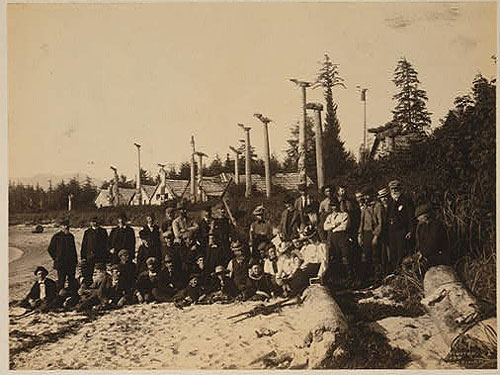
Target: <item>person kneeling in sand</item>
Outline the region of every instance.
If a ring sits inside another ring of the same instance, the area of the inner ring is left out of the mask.
[[[47,312],[57,294],[56,282],[53,280],[47,277],[48,273],[47,269],[42,266],[38,266],[33,273],[37,276],[37,281],[33,285],[28,295],[20,302],[19,306],[31,310],[38,310],[42,312]]]

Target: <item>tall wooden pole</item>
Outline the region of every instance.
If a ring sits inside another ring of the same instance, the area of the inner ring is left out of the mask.
[[[245,170],[246,184],[245,197],[248,198],[251,196],[252,192],[251,171],[251,167],[250,132],[251,127],[246,127],[242,124],[238,124],[245,132],[246,137],[245,140]]]
[[[140,151],[141,145],[136,143],[133,144],[137,147],[138,155],[138,170],[136,187],[137,191],[136,192],[138,205],[142,205],[142,195],[141,176],[141,170],[140,155]]]
[[[239,151],[235,148],[231,146],[230,147],[230,148],[233,152],[235,156],[235,163],[234,170],[235,180],[235,184],[239,184],[239,168],[238,164],[239,160]]]
[[[302,88],[302,121],[299,127],[298,152],[298,173],[299,171],[301,181],[307,186],[306,169],[306,151],[305,147],[306,141],[306,125],[307,121],[306,100],[306,88],[311,86],[311,82],[301,81],[294,79],[290,80]]]
[[[203,176],[203,166],[202,161],[203,163],[203,157],[207,155],[202,152],[197,152],[195,153],[198,157],[198,198],[201,203],[203,200],[202,184]]]
[[[191,145],[192,149],[190,167],[190,184],[191,196],[193,201],[196,201],[196,191],[195,170],[195,151],[196,153],[195,147],[195,143],[194,136],[191,136]]]
[[[264,160],[265,164],[265,168],[266,190],[266,197],[269,198],[271,197],[271,183],[270,160],[270,151],[269,142],[268,125],[271,121],[269,118],[265,117],[261,114],[254,114],[254,116],[260,120],[263,124],[264,128],[264,136],[265,156]]]
[[[114,206],[118,206],[119,204],[119,189],[118,184],[119,180],[117,170],[118,169],[112,166],[110,168],[113,170],[114,174],[114,180],[113,193],[114,197],[113,204]]]
[[[308,109],[314,110],[316,119],[315,124],[315,134],[316,156],[317,174],[317,178],[318,188],[321,189],[324,185],[324,170],[323,163],[322,140],[322,135],[321,112],[323,109],[322,105],[318,103],[308,103],[307,106]]]

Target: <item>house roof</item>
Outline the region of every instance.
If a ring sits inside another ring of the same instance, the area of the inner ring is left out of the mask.
[[[189,184],[189,180],[183,180],[167,179],[165,180],[167,185],[171,189],[175,196],[180,197],[183,195],[186,190],[186,189]]]
[[[228,182],[224,182],[220,175],[219,176],[207,177],[203,177],[202,182],[200,188],[206,195],[211,196],[221,196],[224,191],[226,187]]]
[[[296,172],[288,172],[284,173],[275,173],[271,178],[271,185],[278,186],[286,190],[296,191],[298,186],[302,183],[300,173]],[[258,191],[264,192],[266,189],[265,177],[261,176],[257,174],[251,174],[252,184],[256,189]],[[234,174],[230,173],[221,174],[222,178],[228,181],[230,178],[234,178]],[[246,175],[242,173],[239,177],[239,184],[245,184]],[[307,181],[308,185],[312,185],[313,181],[307,176]]]
[[[146,193],[148,200],[152,198],[154,193],[155,193],[157,186],[158,185],[147,185],[143,184],[141,186],[144,192]]]

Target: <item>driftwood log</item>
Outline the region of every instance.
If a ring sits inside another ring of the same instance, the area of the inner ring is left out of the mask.
[[[302,295],[303,302],[301,308],[300,314],[302,321],[300,329],[304,332],[304,346],[309,348],[308,353],[308,368],[323,368],[327,362],[330,363],[334,362],[336,357],[344,354],[343,348],[339,347],[339,336],[347,331],[348,327],[346,318],[338,305],[333,298],[323,286],[318,285],[314,285],[307,288]]]
[[[487,345],[492,345],[494,339],[496,347],[496,332],[497,328],[496,318],[481,321],[480,314],[481,313],[477,299],[468,291],[458,277],[452,267],[440,265],[430,268],[425,275],[424,280],[424,288],[425,298],[421,301],[432,318],[446,344],[453,350],[453,344],[457,342],[457,339],[463,340],[464,338],[473,341],[479,341]]]

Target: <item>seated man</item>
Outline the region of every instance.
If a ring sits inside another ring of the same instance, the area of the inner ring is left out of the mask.
[[[57,293],[56,285],[55,281],[47,277],[48,273],[47,269],[42,266],[38,266],[33,273],[37,276],[37,281],[33,285],[28,295],[20,302],[19,306],[31,310],[36,309],[42,312],[48,311],[49,307],[55,298]]]
[[[315,278],[322,280],[328,266],[328,262],[329,258],[328,254],[328,250],[325,244],[320,242],[316,231],[314,227],[309,225],[305,227],[301,234],[301,235],[306,241],[301,250],[302,257],[304,262],[301,267],[306,270],[310,278]]]
[[[205,258],[203,254],[199,253],[196,258],[196,262],[192,270],[192,274],[196,274],[198,277],[198,282],[201,294],[205,294],[211,292],[212,284],[211,275],[208,271],[205,266]]]
[[[286,281],[284,288],[285,292],[285,296],[290,297],[299,295],[310,285],[310,281],[309,274],[306,268],[303,267],[303,263],[302,254],[296,250],[292,255],[293,261],[293,266],[294,270],[291,276]]]
[[[56,309],[60,309],[69,310],[76,306],[79,302],[80,296],[78,292],[80,283],[76,279],[75,282],[71,284],[67,281],[66,281],[64,286],[59,292],[51,305],[52,308]]]
[[[217,293],[221,297],[225,297],[229,299],[236,297],[239,293],[239,292],[233,282],[229,276],[229,271],[225,269],[223,265],[219,265],[215,267],[215,271],[213,274],[213,293]]]
[[[200,289],[198,283],[198,278],[195,274],[190,277],[189,283],[186,287],[177,293],[174,297],[174,303],[176,307],[181,308],[188,306],[193,303],[196,303],[201,294],[200,293]]]
[[[118,265],[120,273],[120,277],[122,284],[125,289],[128,301],[130,301],[134,291],[137,277],[137,269],[136,264],[129,259],[129,251],[126,249],[121,249],[118,253],[119,262]]]
[[[269,276],[263,272],[262,266],[260,262],[256,259],[251,259],[250,266],[246,283],[245,288],[243,292],[243,298],[246,300],[252,299],[253,300],[267,300],[274,296],[274,288]]]
[[[233,250],[234,257],[229,263],[227,267],[229,271],[229,276],[233,281],[237,289],[241,292],[245,289],[246,284],[246,280],[248,276],[248,264],[245,257],[243,253],[243,247],[239,240],[232,242],[231,246],[232,252]]]
[[[79,301],[76,307],[77,311],[82,311],[87,310],[95,306],[99,305],[100,301],[98,296],[98,292],[107,275],[106,272],[106,265],[102,263],[96,263],[94,270],[93,281],[90,287],[86,287],[83,282],[78,292],[79,297],[80,295]]]
[[[156,301],[156,296],[155,298],[156,290],[153,294],[153,290],[158,288],[160,280],[159,277],[159,265],[155,257],[149,257],[146,262],[147,268],[148,269],[139,274],[137,282],[135,297],[139,303]]]
[[[167,253],[165,256],[164,264],[159,272],[158,277],[158,283],[156,287],[152,289],[151,293],[152,293],[155,300],[159,302],[171,302],[173,297],[177,292],[185,287],[185,278],[175,269],[173,259],[171,255]]]
[[[100,302],[101,307],[106,309],[123,307],[126,304],[131,302],[128,295],[126,290],[120,277],[120,269],[119,265],[113,265],[111,268],[111,275],[106,275],[98,291],[98,295]]]

